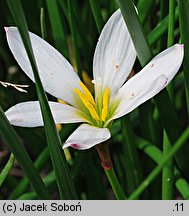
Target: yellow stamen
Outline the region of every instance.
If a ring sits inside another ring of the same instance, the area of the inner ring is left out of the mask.
[[[109,93],[110,89],[111,88],[107,87],[104,92],[103,97],[103,107],[102,111],[101,116],[102,121],[105,121],[108,114],[108,110],[109,98]]]
[[[79,89],[75,88],[74,89],[74,90],[80,98],[83,103],[85,106],[89,111],[92,117],[96,120],[100,120],[100,119],[94,107],[91,103],[91,102],[86,95],[82,93]]]
[[[84,105],[86,106],[89,102],[89,101],[86,95],[82,93],[79,89],[75,88],[74,89],[74,90],[80,98]]]
[[[102,110],[101,117],[102,121],[105,121],[108,114],[108,106],[104,106]]]
[[[96,120],[100,120],[99,116],[92,104],[88,103],[90,104],[86,104],[88,105],[86,106],[90,113],[92,117]]]
[[[103,107],[104,107],[108,106],[109,100],[109,93],[110,89],[111,88],[107,87],[104,92],[103,97]]]
[[[79,82],[79,84],[83,90],[87,97],[91,104],[92,103],[94,106],[95,104],[95,102],[93,97],[91,93],[85,85],[81,82]]]

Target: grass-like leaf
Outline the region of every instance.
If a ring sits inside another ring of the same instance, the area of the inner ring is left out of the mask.
[[[182,43],[184,44],[184,64],[183,62],[184,68],[185,88],[186,94],[187,106],[188,114],[189,116],[189,75],[188,71],[189,63],[189,27],[188,29],[189,23],[189,4],[188,0],[180,0],[178,1],[179,7],[179,14],[180,30]]]
[[[3,169],[0,174],[0,188],[1,186],[9,173],[11,169],[14,162],[14,154],[13,156],[12,152],[7,163]]]
[[[57,1],[47,0],[46,2],[51,25],[53,36],[55,43],[56,48],[63,54],[64,54],[64,56],[68,58],[68,49],[67,42],[64,31],[60,14],[58,7]]]

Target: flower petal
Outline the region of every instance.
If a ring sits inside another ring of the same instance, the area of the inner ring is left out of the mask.
[[[109,139],[111,135],[109,129],[105,128],[100,128],[96,127],[86,124],[82,124],[70,135],[63,146],[63,149],[68,147],[70,146],[76,149],[82,150],[91,148],[92,147],[95,145],[105,141]]]
[[[118,92],[118,97],[122,99],[118,106],[116,114],[113,119],[120,117],[132,111],[138,106],[154,96],[165,87],[166,87],[176,74],[181,66],[183,58],[183,45],[176,44],[162,52],[154,58],[136,75],[126,82]]]
[[[123,18],[120,10],[117,10],[110,18],[104,27],[98,41],[94,56],[93,67],[93,71],[94,79],[97,80],[101,79],[103,88],[104,90],[107,86],[111,86],[111,90],[118,90],[122,85],[125,81],[131,71],[132,68],[135,61],[136,56],[136,52],[133,45],[131,38]]]
[[[32,127],[43,126],[43,121],[41,113],[40,106],[38,101],[29,101],[31,102],[26,102],[20,103],[12,107],[5,112],[6,115],[11,124],[17,126],[28,127]],[[68,105],[58,103],[54,102],[49,102],[50,107],[56,124],[61,123],[70,123],[83,122],[87,122],[87,121],[84,116],[80,111],[75,108]]]
[[[38,36],[34,34],[29,32],[30,39],[31,41],[34,54],[38,68],[40,77],[45,90],[47,92],[54,96],[63,100],[70,104],[74,105],[73,93],[75,94],[73,88],[80,88],[79,84],[78,84],[80,80],[73,68],[67,60],[54,48],[44,40]],[[22,69],[30,79],[34,80],[32,69],[28,58],[21,38],[17,28],[15,27],[6,28],[6,33],[8,44],[15,58]]]

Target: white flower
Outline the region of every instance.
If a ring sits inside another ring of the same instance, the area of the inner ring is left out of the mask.
[[[135,61],[136,53],[128,31],[120,11],[118,9],[111,17],[106,24],[101,34],[95,51],[93,65],[93,70],[95,93],[94,98],[83,83],[80,80],[73,68],[65,58],[55,49],[45,41],[33,33],[29,33],[40,76],[45,91],[56,97],[66,102],[68,104],[62,104],[54,102],[48,102],[52,111],[55,123],[65,123],[84,122],[70,136],[66,141],[63,148],[71,146],[77,149],[87,149],[110,138],[110,132],[108,128],[110,122],[130,112],[144,102],[151,98],[167,86],[170,81],[175,75],[181,66],[183,58],[183,45],[175,45],[167,49],[158,55],[147,64],[138,74],[134,76],[125,83]],[[38,100],[33,102],[28,102],[20,103],[10,108],[5,114],[13,125],[28,127],[33,127],[42,126],[43,122]],[[18,31],[15,27],[6,28],[7,40],[10,48],[15,58],[24,72],[34,81],[33,73],[25,49]]]

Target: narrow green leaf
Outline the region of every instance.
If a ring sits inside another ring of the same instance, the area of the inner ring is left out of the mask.
[[[81,17],[82,16],[79,10],[77,10],[77,7],[74,7],[74,19],[77,35],[77,41],[79,42],[78,46],[81,50],[82,51],[82,55],[87,63],[90,61],[90,54],[89,56],[90,51],[90,47],[88,35],[86,33],[85,25],[82,20]],[[67,1],[58,0],[58,2],[69,24],[69,15],[67,5],[66,3]],[[89,65],[88,67],[86,66],[87,71],[89,71]],[[75,1],[74,3],[76,4],[77,2]]]
[[[47,39],[47,35],[45,21],[44,9],[42,8],[41,7],[40,17],[40,21],[41,31],[41,35],[44,40],[46,40]]]
[[[64,33],[63,25],[62,24],[61,17],[59,11],[58,5],[56,0],[52,1],[53,0],[47,0],[46,2],[49,16],[52,30],[53,36],[55,43],[57,49],[67,58],[68,58],[68,49],[66,37]]]
[[[61,147],[61,141],[55,125],[49,105],[41,82],[36,64],[29,37],[27,24],[25,18],[20,1],[18,0],[8,0],[8,4],[19,30],[21,36],[32,67],[34,75],[36,85],[37,93],[40,104],[41,109],[43,118],[46,137],[52,162],[56,176],[57,180],[58,188],[62,199],[77,199],[76,192],[71,178],[70,171]]]
[[[23,145],[22,145],[18,136],[13,128],[10,124],[3,111],[0,106],[0,131],[3,138],[6,144],[7,144],[11,151],[14,155],[21,167],[27,176],[30,182],[40,199],[49,199],[50,197],[48,192],[39,175],[37,171],[34,166],[34,165],[29,156]]]
[[[74,17],[74,12],[73,8],[74,8],[73,0],[67,0],[68,2],[68,8],[69,20],[71,31],[71,33],[73,45],[75,58],[77,70],[79,77],[82,78],[82,67],[79,53],[78,42],[76,27]]]
[[[140,16],[141,23],[145,23],[145,22],[154,6],[155,6],[155,1],[153,0],[139,0],[137,4],[138,11],[139,13],[139,18]]]
[[[175,0],[170,0],[169,3],[169,16],[168,29],[167,46],[168,47],[172,46],[174,43],[174,34],[175,18],[175,2],[176,4]],[[173,103],[174,101],[174,82],[172,82],[168,85],[167,89],[171,99],[172,99]]]
[[[1,186],[9,173],[11,169],[14,162],[14,154],[13,156],[12,152],[7,163],[3,169],[0,174],[0,188]]]
[[[149,42],[148,41],[143,31],[143,29],[139,20],[139,18],[136,13],[136,11],[133,4],[131,0],[117,0],[121,10],[132,39],[140,62],[142,67],[144,67],[153,56],[153,54],[150,48]]]
[[[184,45],[184,60],[183,64],[184,68],[184,76],[185,88],[186,94],[187,106],[188,116],[189,114],[189,75],[188,71],[189,65],[189,28],[188,29],[189,23],[189,4],[188,0],[178,0],[179,10],[179,20],[180,26],[181,40]]]
[[[99,1],[95,0],[89,0],[90,4],[93,14],[97,28],[99,33],[100,33],[103,27],[104,23],[104,22],[100,9]]]
[[[168,31],[168,35],[167,46],[169,47],[173,45],[174,43],[174,34],[175,18],[175,2],[176,4],[175,0],[170,0],[169,3],[169,18]]]
[[[170,159],[165,165],[162,172],[162,199],[165,200],[172,200],[174,197],[174,166],[173,159]],[[170,152],[171,148],[172,148],[170,144],[167,136],[165,132],[164,133],[163,151],[163,155],[165,156]]]
[[[185,180],[184,178],[180,178],[175,182],[177,183],[175,183],[177,188],[181,195],[182,195],[183,199],[188,200],[189,200],[189,185]]]

